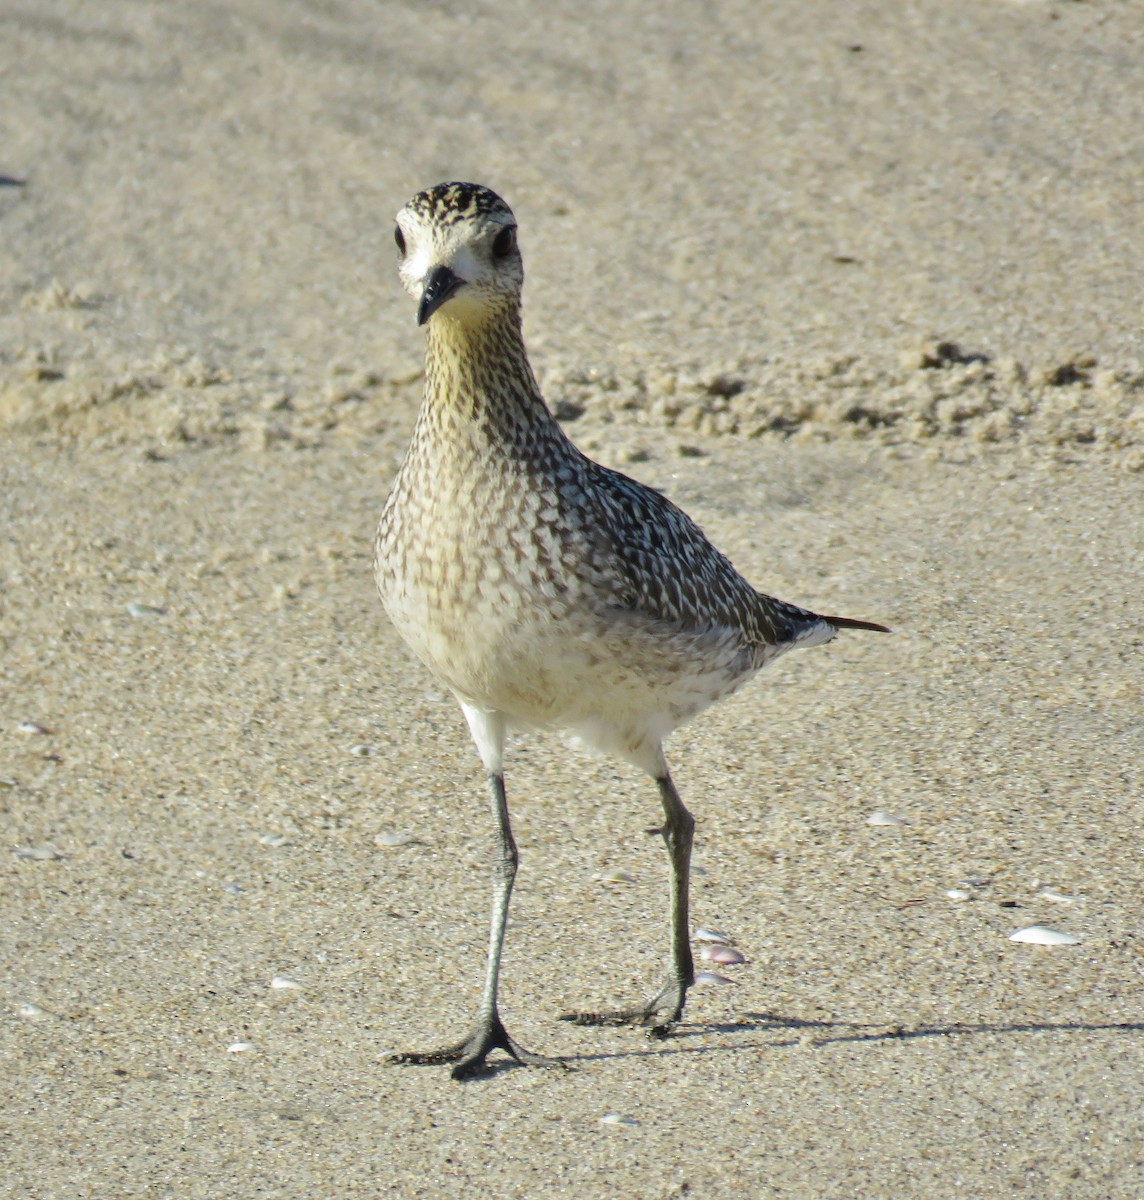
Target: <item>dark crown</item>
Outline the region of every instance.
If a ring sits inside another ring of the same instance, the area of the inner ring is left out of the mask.
[[[511,209],[496,193],[481,185],[463,182],[448,182],[436,185],[419,193],[410,200],[406,207],[436,222],[453,224],[479,216],[498,214],[513,217]]]

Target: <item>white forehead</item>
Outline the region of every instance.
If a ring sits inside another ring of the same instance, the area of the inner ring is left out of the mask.
[[[447,266],[463,279],[473,280],[482,269],[471,240],[455,235],[437,240],[429,237],[410,237],[407,232],[407,252],[400,265],[400,272],[403,278],[412,281],[422,281],[434,266]]]
[[[496,235],[504,226],[516,225],[510,210],[460,214],[454,211],[426,210],[425,206],[412,202],[398,211],[397,222],[406,241],[406,252],[400,264],[400,275],[407,283],[416,284],[424,280],[430,269],[436,266],[448,266],[461,278],[473,282],[490,270],[488,247]]]

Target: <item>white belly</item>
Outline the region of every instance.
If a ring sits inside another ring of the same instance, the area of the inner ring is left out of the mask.
[[[756,652],[745,647],[738,629],[685,632],[625,611],[602,609],[566,593],[537,605],[534,593],[524,597],[507,579],[469,595],[470,604],[441,606],[441,589],[381,587],[389,617],[417,656],[469,706],[500,711],[517,724],[564,728],[593,749],[617,754],[651,771],[649,755],[658,760],[658,745],[674,729],[748,680],[762,664]]]

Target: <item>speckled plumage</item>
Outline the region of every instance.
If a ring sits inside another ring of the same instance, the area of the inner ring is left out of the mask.
[[[505,723],[558,726],[599,750],[626,757],[658,780],[671,823],[674,806],[690,821],[670,783],[661,743],[673,729],[746,681],[763,665],[792,646],[825,643],[844,625],[881,628],[816,614],[761,594],[741,577],[687,515],[658,492],[584,457],[550,414],[528,362],[521,334],[520,294],[523,277],[512,212],[498,196],[476,185],[446,183],[415,196],[397,216],[403,283],[420,304],[419,319],[427,325],[425,396],[409,448],[381,518],[376,547],[376,576],[382,600],[397,629],[424,663],[460,699],[491,778],[502,778],[501,745]],[[673,945],[675,981],[668,1025],[677,1020],[692,973],[689,951]]]

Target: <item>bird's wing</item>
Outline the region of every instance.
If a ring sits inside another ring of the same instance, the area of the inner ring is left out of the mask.
[[[626,476],[584,459],[591,477],[585,490],[593,498],[596,527],[591,533],[598,553],[605,557],[602,574],[619,583],[612,604],[648,619],[700,633],[722,629],[738,629],[749,645],[776,645],[796,639],[809,623],[817,621],[816,615],[760,594],[738,573],[727,558],[716,549],[690,517],[659,492]]]

